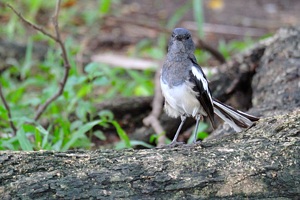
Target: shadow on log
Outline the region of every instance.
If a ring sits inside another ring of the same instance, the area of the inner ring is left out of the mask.
[[[265,44],[263,55],[258,60],[257,72],[252,82],[253,90],[253,107],[250,111],[261,115],[262,119],[253,127],[240,133],[233,133],[223,137],[216,137],[204,142],[199,146],[184,146],[168,149],[128,150],[102,150],[91,152],[87,151],[53,152],[46,151],[34,152],[0,152],[0,196],[4,199],[111,199],[117,198],[134,199],[267,199],[297,199],[300,195],[300,139],[300,88],[300,44],[300,28],[289,28],[281,31]]]

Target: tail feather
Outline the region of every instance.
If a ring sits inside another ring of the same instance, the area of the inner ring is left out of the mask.
[[[238,132],[242,131],[242,128],[247,128],[253,125],[253,122],[258,120],[260,119],[256,117],[235,109],[215,99],[213,100],[214,110],[215,114],[216,114],[227,123],[236,131]]]

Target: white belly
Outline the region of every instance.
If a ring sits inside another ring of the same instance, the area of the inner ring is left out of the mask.
[[[178,117],[184,114],[195,117],[195,115],[200,114],[206,116],[206,114],[203,109],[198,100],[196,97],[197,93],[191,89],[193,85],[188,85],[189,83],[184,84],[174,87],[171,88],[161,80],[160,82],[163,95],[165,98],[165,109],[168,115],[172,117]]]

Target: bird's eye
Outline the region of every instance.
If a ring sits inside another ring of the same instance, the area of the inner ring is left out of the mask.
[[[189,34],[186,38],[187,39],[189,39],[190,38]]]

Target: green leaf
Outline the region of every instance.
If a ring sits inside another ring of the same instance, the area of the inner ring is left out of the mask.
[[[20,128],[19,128],[16,135],[22,150],[27,151],[32,151],[33,149],[33,148],[30,142],[26,136],[26,132],[25,132],[23,127],[22,127]]]
[[[27,45],[26,53],[25,58],[24,64],[21,68],[21,77],[24,78],[29,74],[31,70],[30,71],[32,64],[32,60],[33,44],[32,39],[29,39]]]
[[[201,139],[202,140],[209,136],[210,135],[206,132],[198,132],[198,139]]]
[[[125,142],[121,140],[122,141],[117,142],[115,145],[115,149],[120,150],[121,149],[125,149],[126,147]]]
[[[150,137],[149,142],[151,143],[155,142],[156,143],[159,136],[156,134],[152,134]]]
[[[91,102],[87,101],[80,100],[79,102],[78,100],[78,104],[75,111],[77,117],[81,120],[85,122],[86,120],[87,122],[87,115],[89,112],[90,114],[92,110],[92,106]]]
[[[91,74],[95,72],[99,71],[99,64],[94,62],[92,62],[88,64],[84,67],[84,71],[89,74]]]
[[[147,52],[151,58],[159,60],[162,59],[165,55],[165,49],[156,47],[152,47],[148,49],[147,49],[146,53]],[[150,66],[153,68],[156,66]]]
[[[58,140],[55,144],[52,145],[51,150],[60,151],[61,149],[61,147],[63,143],[63,139]]]
[[[92,133],[99,139],[102,140],[106,140],[106,137],[102,131],[98,130]]]
[[[18,143],[18,140],[16,135],[15,137],[9,138],[11,139],[4,138],[0,138],[0,148],[4,150],[8,150],[6,149],[13,150],[19,150],[19,145],[14,145],[14,143]]]
[[[143,141],[133,140],[131,140],[130,143],[131,146],[138,146],[138,145],[148,148],[153,148],[155,147]]]
[[[102,14],[107,14],[109,12],[111,4],[111,0],[101,0],[100,3],[99,8],[99,12]]]
[[[84,97],[89,94],[91,93],[93,86],[92,84],[87,83],[83,85],[82,86],[78,92],[77,93],[77,97],[80,98]]]
[[[78,129],[78,130],[73,133],[70,140],[63,146],[62,151],[65,151],[71,148],[74,143],[79,139],[85,137],[85,133],[91,129],[96,125],[100,123],[103,120],[97,120],[90,122],[86,124],[85,124]]]
[[[122,129],[117,121],[114,120],[110,123],[112,123],[116,129],[119,136],[122,141],[124,141],[125,146],[126,148],[130,148],[131,146],[129,138],[123,129]]]
[[[134,93],[136,96],[149,96],[153,93],[152,92],[148,90],[148,88],[143,85],[139,85],[135,88]]]
[[[42,141],[42,137],[40,132],[36,130],[35,133],[35,150],[40,150],[41,149]]]
[[[175,13],[168,22],[166,26],[169,29],[173,29],[178,23],[182,18],[187,11],[190,10],[191,4],[192,3],[188,2],[186,3],[178,9],[177,9]]]
[[[16,103],[20,101],[21,98],[22,100],[22,97],[25,93],[26,91],[24,87],[20,87],[15,90],[11,90],[7,95],[7,100],[8,100],[12,103]]]
[[[73,131],[77,129],[81,126],[82,126],[83,122],[84,121],[78,120],[76,120],[72,122],[70,128],[71,131]]]
[[[196,23],[197,23],[198,35],[202,38],[204,37],[204,33],[203,28],[204,21],[203,4],[202,0],[193,0],[193,10],[194,10],[193,12]]]
[[[44,134],[42,142],[42,149],[46,149],[46,148],[49,143],[48,144],[49,131],[47,131],[52,129],[52,125],[51,124],[48,128],[48,130],[45,130],[43,127],[39,128],[39,126],[37,127],[40,132]]]
[[[104,121],[112,121],[114,117],[114,114],[109,110],[100,110],[102,111],[98,112],[98,116]]]
[[[42,125],[37,125],[35,128],[35,138],[36,148],[39,149],[45,149],[46,145],[48,141],[48,139],[49,131],[48,131],[41,126]]]
[[[132,140],[131,142],[130,140],[130,144],[131,146],[135,146],[139,145],[147,148],[153,148],[155,147],[145,142],[136,140]],[[128,148],[125,143],[124,141],[119,141],[121,142],[117,142],[115,145],[115,148],[118,150]]]
[[[89,149],[92,145],[90,139],[87,137],[82,137],[84,138],[80,138],[80,140],[78,140],[73,144],[73,148],[82,148]]]
[[[49,132],[40,125],[39,124],[36,128],[39,132],[45,135],[49,134]]]
[[[107,77],[103,77],[105,76],[101,77],[97,77],[97,78],[93,80],[93,84],[96,86],[104,86],[109,84],[110,82]]]
[[[201,122],[199,123],[198,132],[202,132],[206,130],[208,128],[208,124],[203,122]]]
[[[8,120],[7,110],[5,109],[4,105],[0,105],[0,114],[1,120]]]
[[[209,134],[204,131],[208,128],[208,124],[203,122],[200,122],[198,127],[197,134],[197,139],[203,139],[208,136],[208,135]],[[187,143],[190,144],[193,142],[194,137],[193,132],[192,133]]]
[[[17,127],[20,126],[22,126],[26,123],[35,123],[35,121],[33,119],[26,116],[22,116],[20,117],[13,117],[12,120],[13,121],[15,122]]]
[[[157,143],[158,139],[163,136],[165,136],[165,132],[163,132],[159,134],[152,134],[150,137],[149,142],[151,143],[155,143],[153,142]]]

